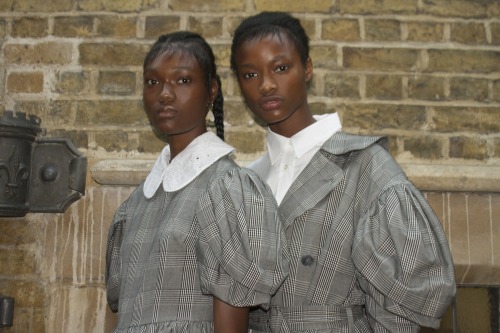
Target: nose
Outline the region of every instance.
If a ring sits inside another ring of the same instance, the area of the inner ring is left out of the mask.
[[[261,79],[262,77],[259,91],[260,89],[261,94],[266,95],[267,95],[274,91],[277,87],[276,83],[272,77],[271,75],[263,75],[262,74]]]
[[[161,90],[159,98],[160,103],[167,103],[171,102],[175,100],[175,95],[174,91],[170,85],[171,84],[165,83],[164,83]]]

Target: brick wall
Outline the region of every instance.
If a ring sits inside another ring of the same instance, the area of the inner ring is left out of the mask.
[[[339,111],[346,131],[389,135],[391,151],[402,163],[467,166],[465,175],[492,174],[493,193],[479,193],[469,200],[469,194],[443,191],[432,195],[431,205],[441,213],[454,254],[460,255],[459,282],[477,281],[471,260],[481,267],[489,267],[500,255],[497,239],[500,235],[498,208],[493,203],[498,203],[500,151],[500,2],[495,0],[312,0],[307,1],[257,0],[0,0],[0,109],[34,114],[40,117],[47,136],[68,137],[90,159],[86,195],[63,214],[30,214],[22,218],[0,218],[0,293],[16,297],[15,325],[5,331],[19,333],[110,332],[115,320],[105,305],[103,260],[107,230],[114,210],[132,188],[95,182],[91,169],[104,159],[126,160],[130,159],[151,160],[164,145],[150,130],[141,103],[143,57],[159,34],[184,28],[202,33],[214,47],[223,83],[226,106],[226,140],[239,149],[241,161],[265,150],[263,128],[256,123],[242,104],[237,85],[229,69],[229,49],[231,33],[243,17],[264,10],[289,10],[301,19],[311,38],[311,54],[314,65],[314,78],[310,88],[310,103],[316,113]],[[490,258],[476,253],[473,240],[480,244],[484,230],[489,230]],[[470,212],[481,222],[474,237],[459,237],[469,234],[469,219],[461,218]],[[488,270],[480,279],[489,283],[499,275],[498,266]],[[450,181],[448,188],[460,190],[461,175]],[[115,173],[114,184],[120,184],[123,173]]]
[[[189,1],[181,0],[161,1],[51,0],[4,0],[0,5],[0,36],[2,55],[0,77],[1,108],[35,114],[41,117],[48,136],[67,136],[89,155],[105,152],[107,156],[121,152],[156,153],[164,144],[156,139],[149,128],[141,103],[141,65],[145,52],[159,34],[180,29],[188,29],[202,33],[214,46],[223,82],[226,101],[227,140],[243,153],[255,153],[264,150],[263,130],[253,120],[242,104],[237,85],[228,68],[231,33],[242,17],[261,10],[291,10],[301,19],[311,38],[311,54],[315,68],[310,101],[316,114],[339,110],[346,131],[383,134],[391,137],[391,150],[395,155],[423,160],[450,160],[454,163],[492,163],[500,158],[500,3],[492,0],[459,1],[393,0],[380,1],[320,0],[311,1],[259,0]]]

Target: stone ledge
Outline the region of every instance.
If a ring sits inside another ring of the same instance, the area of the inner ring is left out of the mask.
[[[102,185],[123,186],[138,186],[146,177],[148,175],[154,164],[155,160],[138,159],[134,160],[129,159],[125,160],[117,159],[109,160],[101,160],[92,165],[90,169],[91,174],[94,181]]]
[[[475,166],[453,165],[407,164],[403,162],[401,165],[412,182],[422,191],[465,192],[500,192],[500,166]],[[114,160],[101,160],[92,165],[90,169],[92,177],[96,182],[102,185],[119,186],[137,186],[140,182],[146,178],[155,161],[147,159],[125,160],[118,159]]]
[[[401,165],[412,182],[422,191],[463,192],[500,192],[500,166],[475,166],[453,165],[408,164],[401,163]]]

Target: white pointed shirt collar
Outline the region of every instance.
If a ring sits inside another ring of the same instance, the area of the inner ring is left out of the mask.
[[[147,198],[151,198],[156,192],[161,183],[165,192],[174,192],[184,187],[200,174],[203,171],[223,156],[230,154],[236,149],[223,141],[213,133],[209,131],[197,137],[180,153],[170,162],[170,145],[165,146],[145,181],[143,189],[144,194]]]
[[[334,114],[315,115],[316,122],[307,127],[289,138],[279,135],[268,128],[267,139],[267,146],[271,164],[274,165],[282,153],[284,145],[289,141],[293,148],[296,157],[299,158],[312,149],[321,147],[326,140],[334,133],[342,129],[340,119],[337,113],[332,113]]]

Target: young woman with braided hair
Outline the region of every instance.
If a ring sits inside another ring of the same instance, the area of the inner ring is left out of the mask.
[[[110,308],[119,315],[115,333],[162,332],[248,332],[248,307],[267,306],[272,295],[287,276],[288,268],[288,256],[282,226],[272,192],[252,171],[239,168],[230,157],[234,148],[223,142],[223,97],[212,50],[203,38],[197,34],[188,32],[176,32],[160,37],[144,59],[143,105],[154,131],[168,142],[146,179],[117,210],[109,234],[106,265],[107,298]],[[210,108],[214,114],[217,136],[207,130],[205,119]]]

